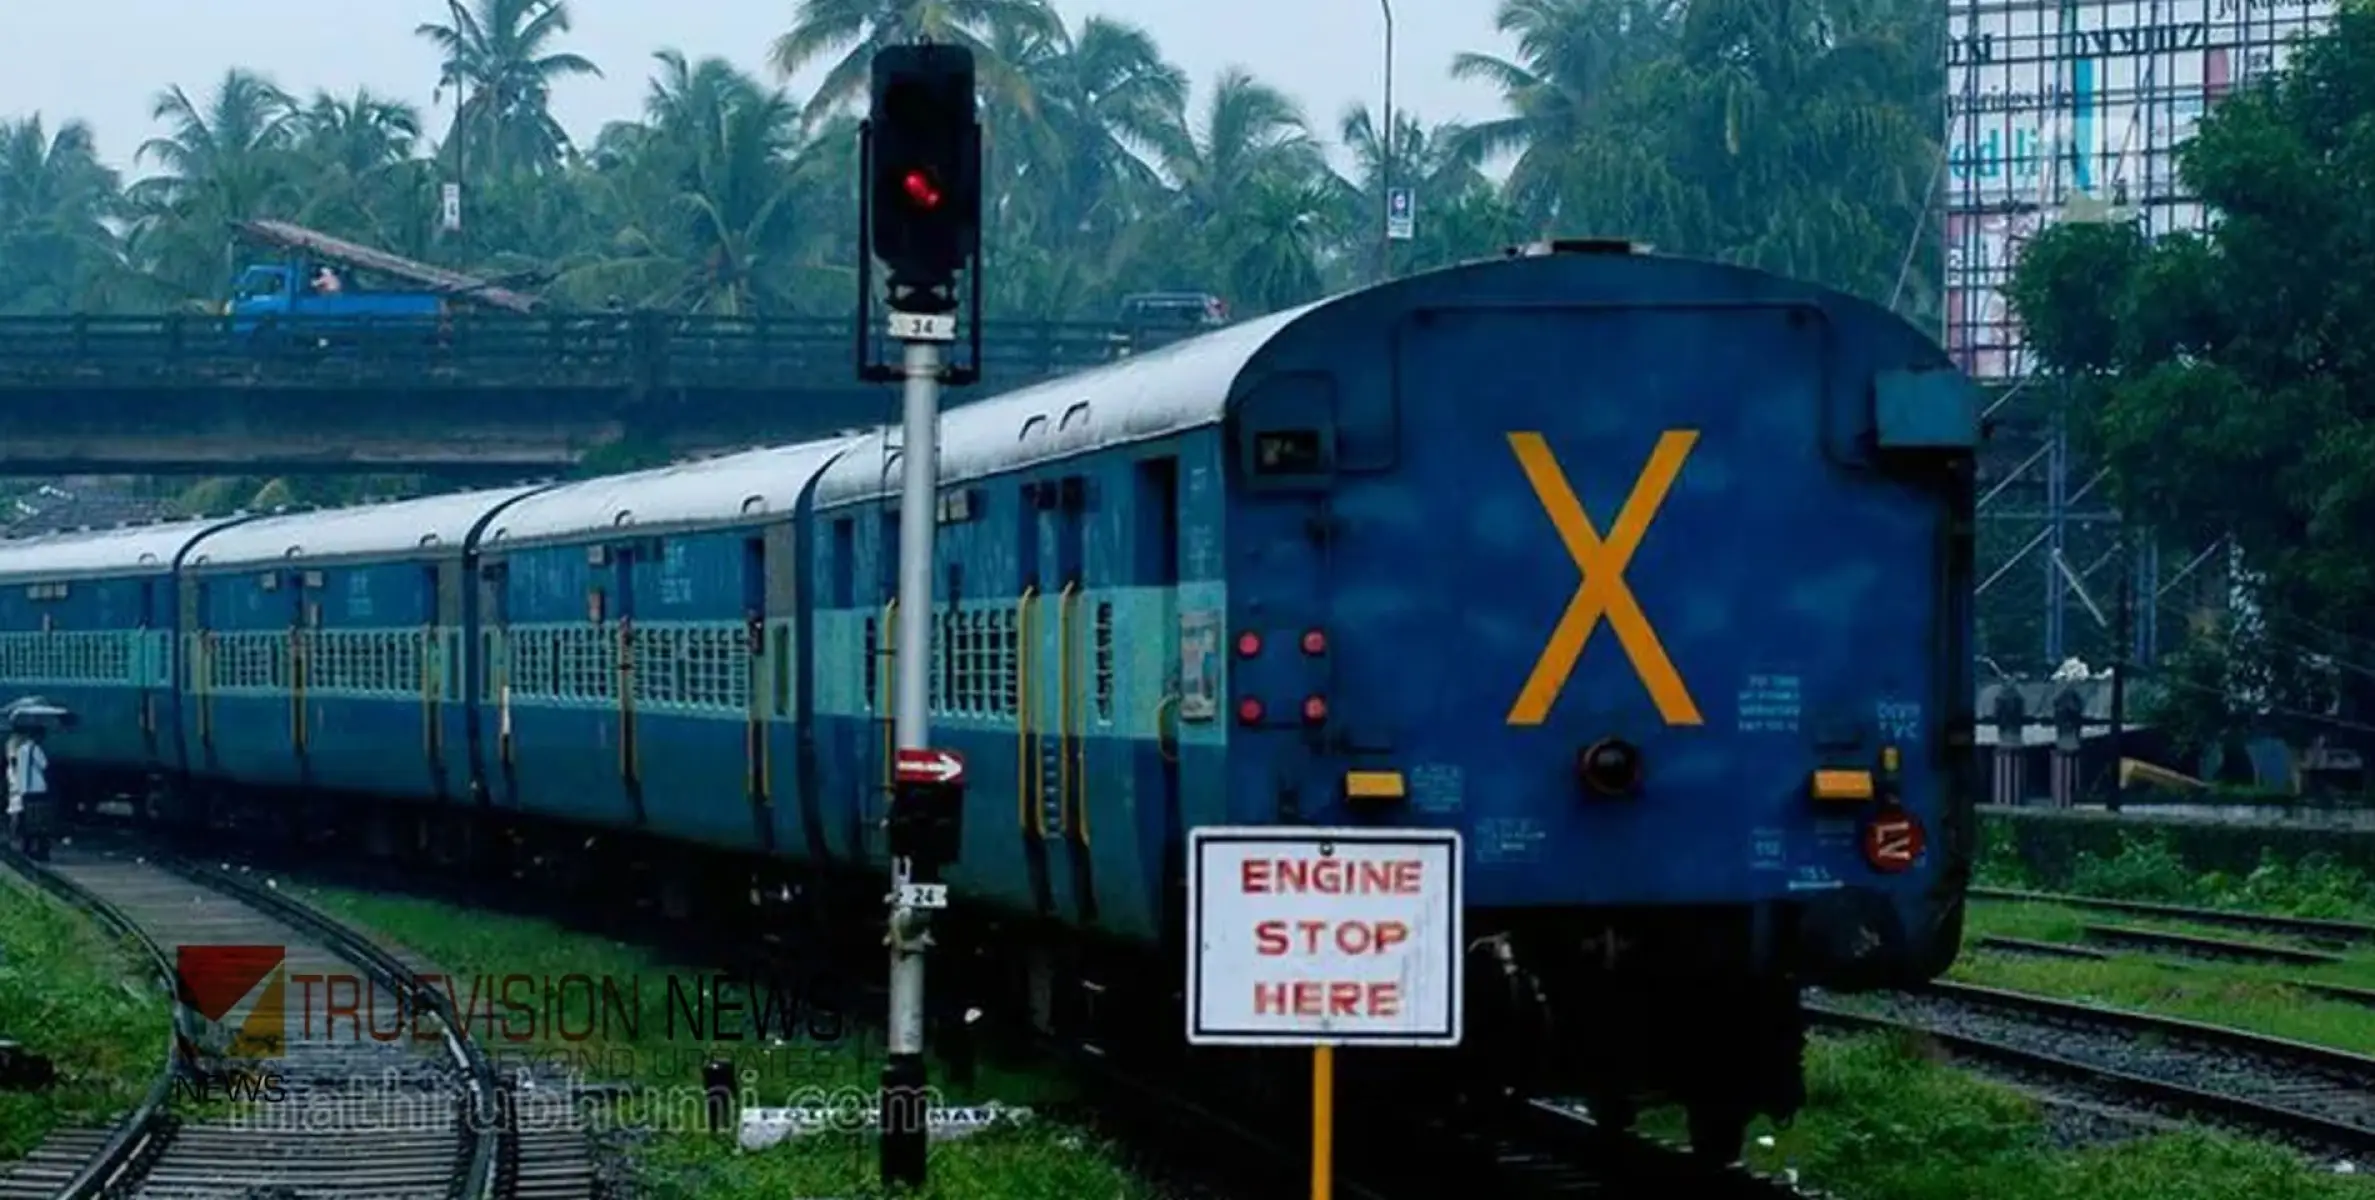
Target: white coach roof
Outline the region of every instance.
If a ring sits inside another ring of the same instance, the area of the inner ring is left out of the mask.
[[[392,557],[461,551],[473,527],[490,511],[505,502],[538,490],[534,485],[508,487],[266,517],[227,528],[200,541],[190,555],[189,565],[209,568],[372,555]]]
[[[1323,300],[1233,325],[1117,363],[1073,374],[946,410],[940,421],[939,481],[944,484],[980,477],[1072,453],[1163,436],[1220,420],[1236,377],[1257,352],[1293,321],[1330,300]],[[898,453],[886,451],[885,429],[866,438],[825,472],[814,501],[819,507],[873,498],[899,490]]]
[[[842,438],[748,451],[695,462],[559,485],[506,508],[481,535],[480,548],[494,551],[510,545],[558,540],[629,528],[640,531],[739,522],[792,512],[804,490],[834,458],[857,440]]]
[[[172,568],[176,556],[196,538],[237,518],[210,517],[101,529],[57,532],[0,541],[0,581],[45,580],[164,572]]]

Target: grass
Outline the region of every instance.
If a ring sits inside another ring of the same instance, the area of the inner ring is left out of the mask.
[[[2067,883],[2055,886],[2032,879],[2022,864],[2010,836],[1991,838],[1978,862],[1977,883],[1990,887],[2064,892],[2086,896],[2375,923],[2375,881],[2326,855],[2312,854],[2291,863],[2266,854],[2254,870],[2244,875],[2197,870],[2179,858],[2163,831],[2134,831],[2123,834],[2121,851],[2108,857],[2082,851],[2073,862]]]
[[[2342,965],[2307,967],[2187,960],[2181,968],[2172,960],[2117,950],[2106,960],[2060,959],[1967,947],[1948,977],[1959,981],[2158,1013],[2375,1055],[2375,1009],[2317,996],[2287,985],[2296,979],[2364,987],[2375,984],[2375,958],[2363,950],[2351,952]],[[1973,905],[1965,938],[1995,935],[2073,944],[2082,943],[2082,925],[2099,918],[2057,905],[1980,901]],[[2198,933],[2239,941],[2286,944],[2284,939],[2186,927],[2181,923],[2122,918],[2120,924]]]
[[[0,1162],[13,1161],[31,1152],[55,1128],[108,1126],[138,1105],[163,1065],[171,1020],[166,996],[153,984],[148,963],[94,922],[59,903],[13,873],[0,870],[0,1035],[52,1059],[60,1078],[52,1088],[38,1092],[0,1092]]]
[[[1818,1037],[1809,1047],[1807,1105],[1789,1131],[1759,1127],[1771,1142],[1750,1147],[1750,1164],[1764,1170],[1795,1169],[1803,1180],[1848,1200],[2325,1200],[2367,1200],[2375,1191],[2365,1179],[2332,1175],[2279,1148],[2209,1132],[2164,1134],[2069,1150],[2057,1146],[2042,1105],[2021,1093],[1935,1062],[1908,1039],[1869,1034],[1851,1038]],[[1644,1125],[1671,1134],[1680,1123],[1668,1112]]]
[[[686,1006],[703,968],[658,961],[637,948],[530,919],[491,916],[426,900],[320,889],[301,892],[308,901],[407,947],[460,978],[456,988],[467,1013],[471,976],[531,976],[541,994],[553,994],[543,982],[572,974],[619,982],[603,1001],[600,1021],[581,1000],[564,1008],[565,1021],[503,1025],[472,1017],[471,1030],[503,1060],[538,1051],[558,1051],[589,1079],[632,1085],[639,1111],[669,1117],[632,1134],[639,1191],[652,1196],[726,1200],[815,1196],[876,1196],[876,1141],[861,1134],[816,1134],[756,1152],[741,1152],[729,1135],[712,1135],[698,1129],[700,1064],[709,1057],[729,1057],[741,1071],[746,1104],[766,1105],[837,1103],[870,1105],[881,1060],[878,1035],[860,1035],[858,1022],[795,1020],[791,1038],[719,1037],[724,1028],[691,1029]],[[1119,1200],[1159,1194],[1130,1176],[1113,1148],[1051,1122],[992,1129],[932,1146],[928,1196],[984,1200]],[[945,1102],[1041,1105],[1064,1098],[1050,1083],[982,1063],[975,1088],[943,1090]],[[851,1036],[830,1038],[834,1025],[847,1025]],[[668,981],[672,974],[681,986],[672,999]]]
[[[2352,948],[2337,965],[2293,966],[2176,959],[2118,950],[2106,960],[2055,959],[1968,948],[1949,974],[1955,980],[2144,1010],[2375,1055],[2375,1009],[2323,998],[2287,985],[2292,979],[2375,989],[2375,949]],[[2149,831],[2124,835],[2120,851],[2109,856],[2079,854],[2065,887],[2045,887],[2027,877],[2007,840],[1991,842],[1981,860],[1978,881],[1984,885],[2295,916],[2375,922],[2375,880],[2317,854],[2289,863],[2269,857],[2245,876],[2195,870],[2177,855],[2163,832]],[[2084,913],[2061,905],[1974,901],[1965,933],[1968,941],[1988,934],[2052,942],[2082,944],[2084,924],[2110,924],[2205,936],[2233,942],[2312,948],[2296,939],[2152,917]]]

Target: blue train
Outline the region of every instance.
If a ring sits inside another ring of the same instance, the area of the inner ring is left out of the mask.
[[[1786,1116],[1802,1101],[1800,986],[1870,987],[1931,977],[1957,954],[1971,856],[1973,392],[1931,341],[1876,306],[1792,280],[1603,243],[1564,244],[1413,277],[1228,327],[1128,362],[953,408],[943,418],[930,702],[937,741],[966,755],[970,778],[951,916],[1024,979],[1041,1023],[1075,1019],[1087,994],[1178,1012],[1184,831],[1207,824],[1423,825],[1459,828],[1468,851],[1469,1039],[1457,1061],[1503,1088],[1576,1090],[1617,1121],[1648,1093],[1685,1101],[1702,1146],[1730,1155],[1755,1112]],[[653,870],[671,907],[703,888],[777,878],[877,903],[889,765],[899,451],[887,430],[578,483],[515,487],[335,510],[59,534],[0,544],[0,682],[84,715],[54,746],[67,770],[129,779],[156,816],[218,823],[270,796],[295,820],[359,827],[378,850],[466,858],[605,843]]]

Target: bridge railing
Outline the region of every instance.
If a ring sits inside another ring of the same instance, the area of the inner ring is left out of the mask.
[[[848,318],[698,316],[654,313],[529,315],[473,312],[444,319],[349,319],[283,324],[205,315],[0,317],[0,388],[107,388],[213,384],[262,387],[601,388],[781,389],[856,386],[852,323]],[[1096,322],[989,322],[983,327],[983,383],[1009,386],[1113,361],[1173,339]],[[895,362],[895,343],[877,342]]]

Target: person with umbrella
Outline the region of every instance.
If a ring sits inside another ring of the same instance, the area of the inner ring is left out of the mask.
[[[53,716],[64,716],[64,710],[37,702],[20,702],[7,708],[12,733],[8,743],[8,812],[21,852],[36,862],[48,862],[55,821],[54,800],[48,785],[49,762],[43,745],[46,721]]]
[[[7,821],[9,838],[13,841],[21,841],[21,831],[23,807],[23,796],[16,787],[18,750],[24,738],[22,733],[12,729],[7,739],[5,753],[5,779],[7,791]]]

